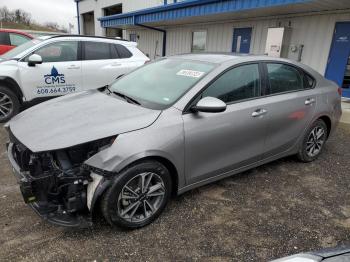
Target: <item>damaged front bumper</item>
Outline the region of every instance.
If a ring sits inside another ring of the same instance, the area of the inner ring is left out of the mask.
[[[8,143],[7,148],[8,158],[12,166],[13,171],[18,183],[25,202],[41,217],[45,220],[53,224],[69,227],[76,227],[85,228],[92,225],[92,218],[90,210],[87,207],[87,180],[83,181],[78,177],[75,181],[73,177],[70,185],[67,185],[70,196],[59,202],[59,193],[57,193],[57,200],[53,192],[50,197],[42,196],[49,193],[50,188],[47,188],[49,192],[44,192],[46,188],[45,184],[56,180],[56,174],[50,174],[46,173],[39,177],[32,176],[29,171],[25,171],[20,167],[16,158],[15,147],[17,146],[13,143]],[[90,199],[92,200],[94,192],[93,191],[95,190],[90,188],[91,194]],[[93,184],[95,188],[99,185],[96,182],[91,184]]]

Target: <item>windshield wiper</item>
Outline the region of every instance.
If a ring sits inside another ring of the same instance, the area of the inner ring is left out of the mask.
[[[127,102],[139,105],[140,105],[142,104],[133,98],[124,94],[114,91],[111,92],[116,95],[121,97],[127,101]],[[109,91],[111,90],[109,89],[108,89]]]

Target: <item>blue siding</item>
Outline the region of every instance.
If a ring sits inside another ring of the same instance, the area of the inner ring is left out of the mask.
[[[103,17],[99,18],[102,27],[118,26],[139,24],[181,19],[190,17],[210,15],[231,12],[236,12],[244,10],[254,9],[293,4],[304,3],[313,0],[190,0],[176,3],[158,7],[150,8],[138,11],[127,13]]]

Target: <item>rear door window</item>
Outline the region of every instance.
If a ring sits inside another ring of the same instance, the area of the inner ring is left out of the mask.
[[[118,59],[129,58],[133,55],[132,54],[127,48],[122,45],[118,44],[105,43],[101,42],[84,42],[84,60],[99,60]]]
[[[269,84],[270,94],[274,94],[290,92],[294,91],[303,90],[304,86],[303,76],[299,70],[295,67],[280,63],[267,63],[267,77]]]
[[[101,60],[114,59],[115,54],[112,53],[111,46],[109,43],[97,42],[84,42],[84,56],[85,60]]]

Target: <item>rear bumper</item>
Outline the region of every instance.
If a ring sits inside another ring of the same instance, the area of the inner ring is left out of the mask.
[[[91,214],[79,215],[81,214],[72,214],[65,211],[59,208],[55,208],[47,202],[41,202],[36,199],[34,192],[33,183],[36,180],[27,172],[22,172],[14,157],[13,152],[13,143],[9,143],[7,146],[7,150],[8,158],[11,164],[13,172],[20,187],[21,192],[25,203],[29,205],[41,218],[53,224],[68,227],[75,227],[84,228],[92,226]]]

